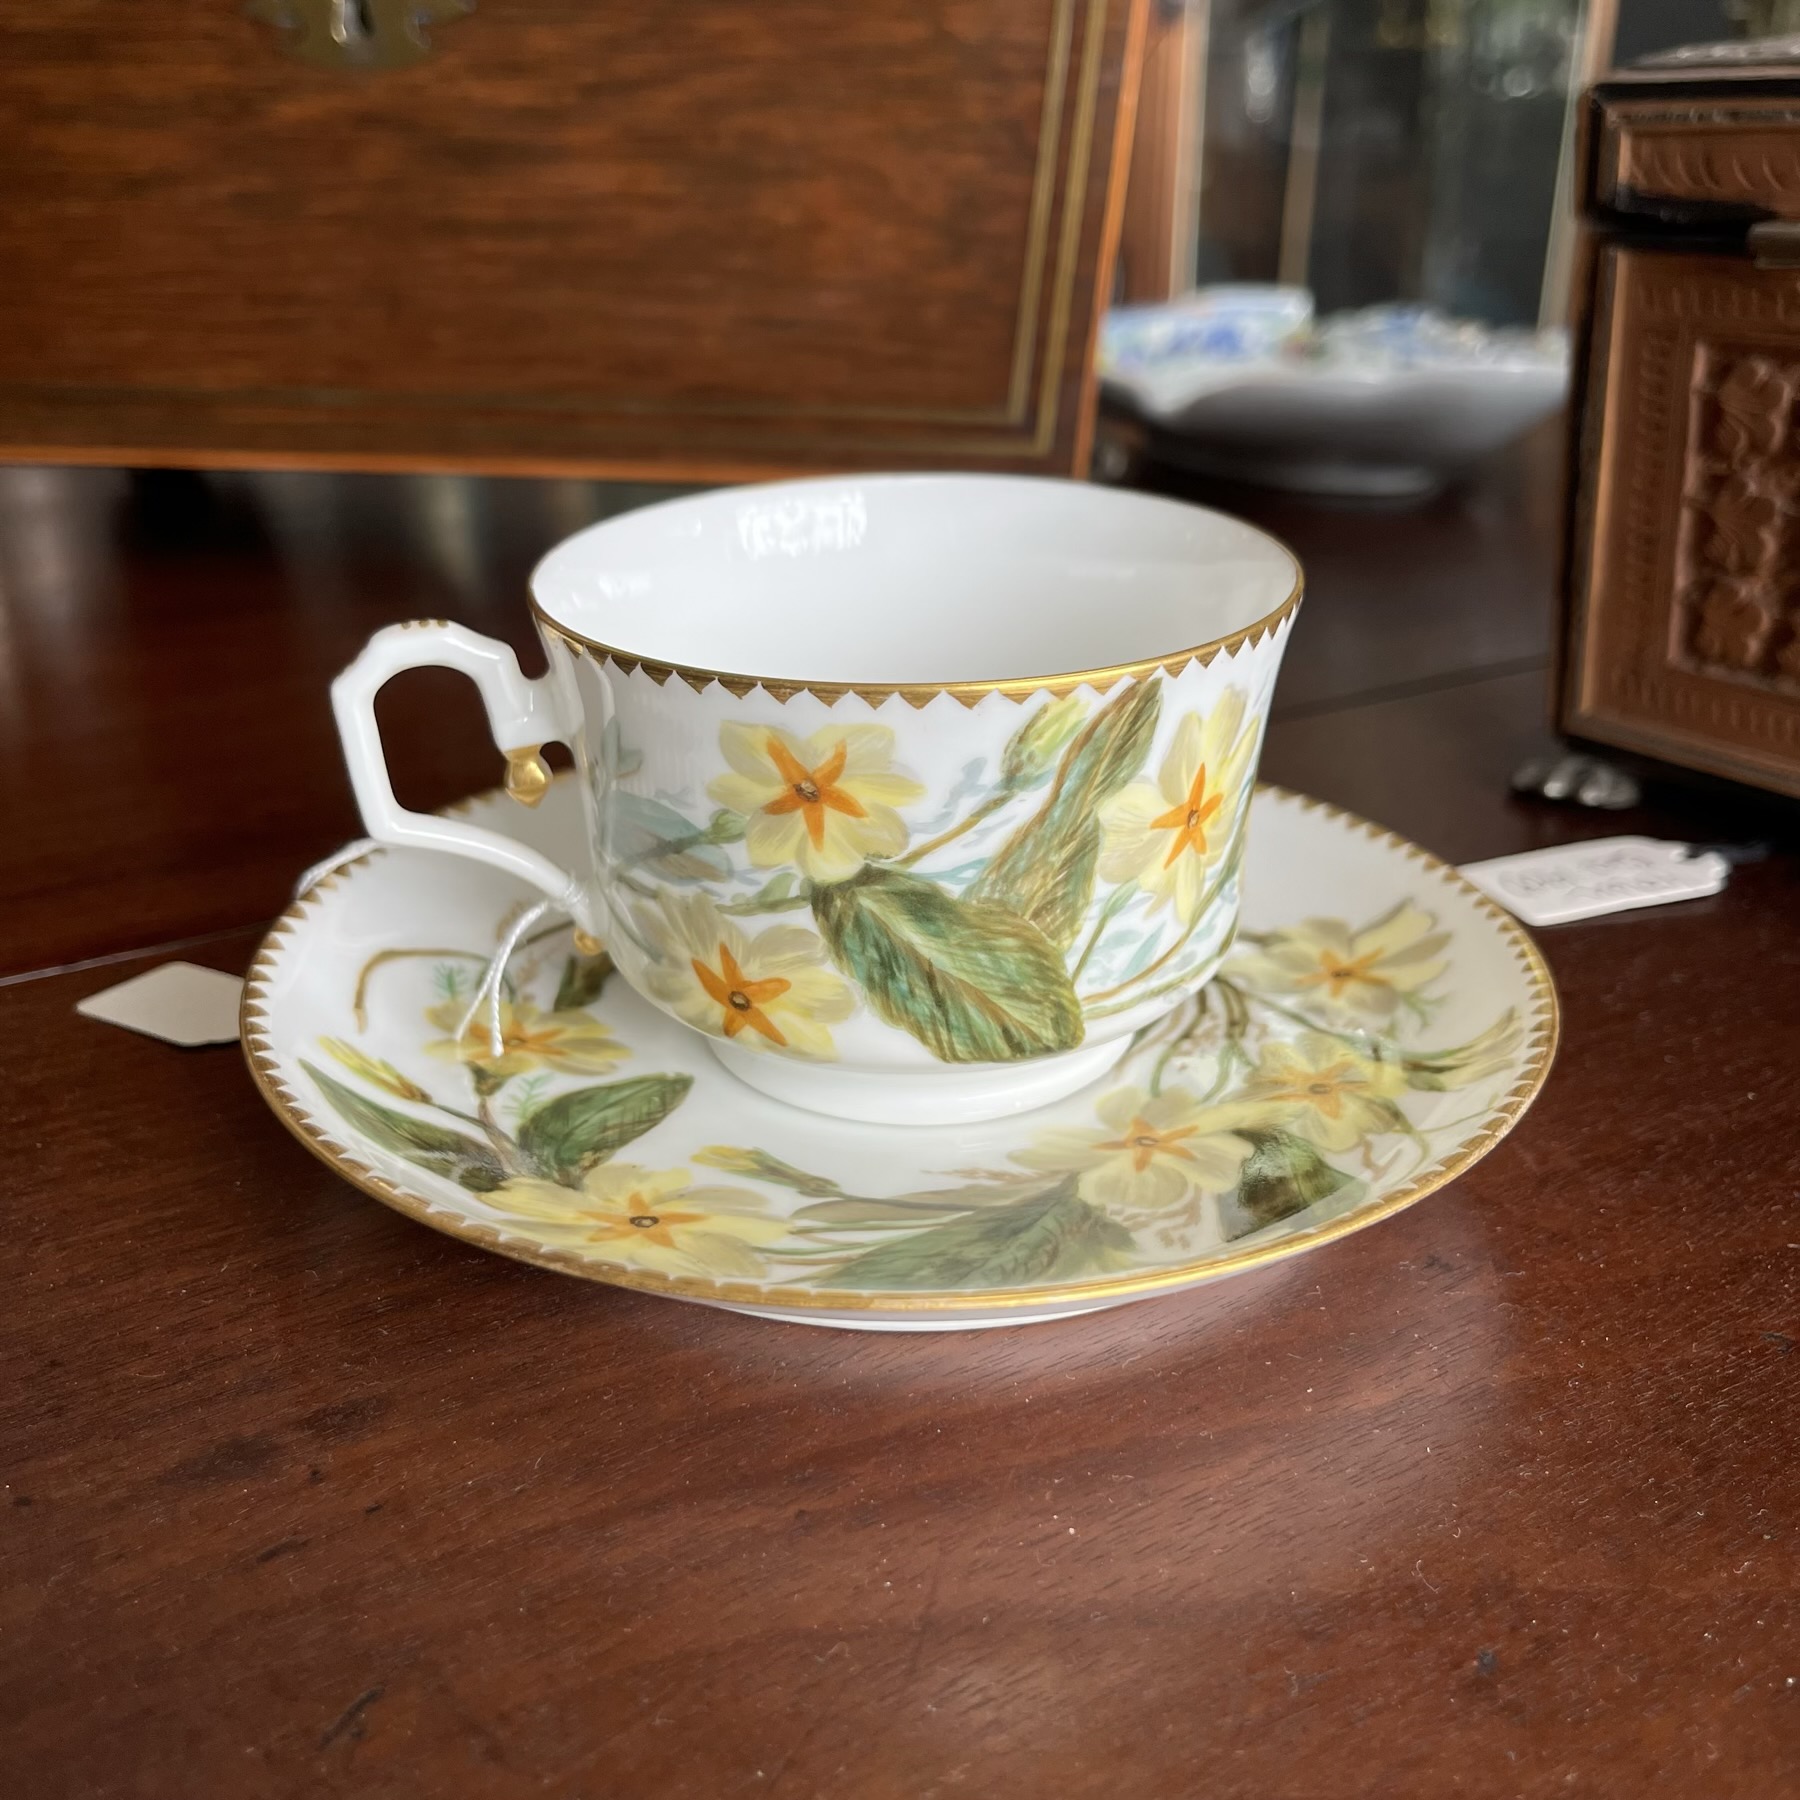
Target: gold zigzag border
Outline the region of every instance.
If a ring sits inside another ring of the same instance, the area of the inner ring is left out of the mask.
[[[1086,685],[1103,694],[1122,680],[1140,680],[1159,671],[1172,678],[1195,664],[1207,668],[1218,656],[1261,644],[1298,611],[1303,595],[1303,580],[1296,560],[1294,584],[1281,605],[1239,632],[1164,657],[1149,658],[1096,670],[995,680],[884,685],[794,680],[749,675],[641,657],[591,639],[554,620],[532,597],[531,608],[544,634],[562,643],[574,656],[584,656],[626,675],[641,672],[660,687],[676,677],[698,694],[716,684],[741,699],[757,690],[782,705],[804,694],[830,708],[847,695],[855,695],[875,709],[896,695],[917,710],[946,694],[970,709],[995,692],[1019,705],[1041,694],[1058,698]]]
[[[379,847],[332,871],[302,894],[274,923],[247,972],[240,1008],[240,1036],[252,1078],[273,1112],[298,1140],[351,1184],[408,1217],[475,1246],[531,1264],[616,1286],[688,1299],[793,1312],[965,1313],[1049,1306],[1098,1305],[1195,1286],[1302,1253],[1390,1217],[1444,1186],[1486,1155],[1514,1126],[1544,1085],[1559,1040],[1560,1009],[1553,981],[1541,953],[1519,923],[1449,865],[1397,834],[1336,806],[1266,783],[1257,791],[1339,822],[1372,841],[1389,845],[1458,893],[1500,929],[1529,984],[1534,1012],[1519,1080],[1493,1106],[1488,1123],[1450,1154],[1371,1207],[1221,1260],[1114,1276],[1089,1283],[999,1290],[886,1293],[789,1288],[664,1275],[584,1259],[451,1212],[361,1163],[315,1122],[281,1078],[268,1030],[267,992],[287,937],[353,869],[387,852]]]

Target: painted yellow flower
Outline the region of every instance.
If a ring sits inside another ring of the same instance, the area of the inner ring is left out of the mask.
[[[904,849],[910,835],[896,808],[923,798],[923,785],[891,768],[895,736],[889,727],[865,724],[825,727],[802,740],[782,728],[729,722],[721,726],[719,743],[732,772],[715,778],[706,791],[716,802],[746,816],[745,848],[752,862],[764,868],[794,864],[810,879],[827,884],[854,876],[870,856],[892,857]]]
[[[1193,713],[1182,718],[1154,782],[1133,782],[1099,809],[1105,837],[1098,871],[1105,880],[1119,884],[1134,881],[1153,897],[1153,909],[1171,903],[1184,925],[1194,922],[1216,866],[1232,842],[1247,792],[1256,739],[1255,724],[1245,722],[1246,701],[1241,690],[1228,689],[1204,719]]]
[[[825,964],[824,945],[815,933],[795,926],[775,926],[750,937],[706,896],[663,893],[656,908],[640,907],[634,911],[640,931],[656,952],[645,974],[650,991],[692,1026],[750,1049],[780,1051],[817,1059],[835,1058],[835,1045],[827,1025],[850,1017],[856,1003],[849,986]]]
[[[1354,1148],[1367,1137],[1406,1129],[1405,1120],[1393,1102],[1408,1086],[1402,1065],[1368,1057],[1341,1041],[1319,1033],[1305,1033],[1294,1042],[1272,1041],[1263,1046],[1259,1063],[1239,1092],[1245,1107],[1265,1109],[1266,1115],[1324,1150],[1342,1151]]]
[[[459,1039],[452,1034],[427,1044],[428,1053],[467,1065],[492,1085],[535,1069],[570,1074],[605,1074],[630,1054],[601,1022],[582,1010],[542,1011],[530,1001],[503,1001],[500,1008],[501,1054],[495,1056],[490,1035],[491,1010],[482,1006]],[[459,998],[432,1006],[425,1015],[430,1023],[448,1034],[456,1033],[468,1006]]]
[[[1029,1168],[1077,1172],[1081,1196],[1106,1209],[1129,1216],[1175,1207],[1199,1193],[1224,1193],[1236,1186],[1241,1166],[1253,1146],[1232,1129],[1243,1120],[1241,1108],[1206,1105],[1186,1091],[1172,1089],[1155,1096],[1138,1087],[1124,1087],[1104,1095],[1095,1106],[1101,1129],[1054,1129],[1041,1132],[1032,1148],[1013,1153],[1013,1159]]]
[[[1391,1019],[1403,997],[1417,992],[1446,970],[1449,934],[1437,930],[1434,916],[1406,900],[1358,932],[1339,919],[1313,918],[1271,934],[1265,943],[1235,959],[1231,972],[1259,992],[1294,994],[1338,1016],[1357,1016],[1379,1025]]]
[[[589,1171],[578,1190],[531,1177],[514,1177],[483,1197],[483,1202],[515,1217],[543,1241],[591,1250],[604,1259],[663,1273],[748,1278],[764,1278],[768,1267],[760,1249],[787,1234],[786,1223],[769,1215],[757,1196],[743,1189],[693,1186],[687,1169],[656,1171],[633,1165],[603,1164]]]

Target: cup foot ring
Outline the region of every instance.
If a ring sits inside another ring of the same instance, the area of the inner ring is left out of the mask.
[[[860,1123],[933,1126],[976,1122],[1009,1116],[1052,1104],[1103,1076],[1123,1055],[1131,1042],[1128,1034],[1095,1046],[1011,1065],[981,1064],[958,1068],[872,1071],[801,1061],[742,1049],[731,1043],[709,1040],[709,1048],[726,1071],[766,1096],[813,1113]]]

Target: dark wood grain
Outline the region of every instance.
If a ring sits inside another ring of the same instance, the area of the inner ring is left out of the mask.
[[[1488,464],[1480,481],[1450,490],[1416,509],[1329,504],[1152,468],[1146,484],[1247,518],[1293,546],[1306,569],[1305,623],[1285,664],[1275,708],[1283,719],[1375,695],[1391,695],[1482,673],[1542,668],[1547,661],[1555,544],[1560,525],[1561,435],[1552,425]]]
[[[0,7],[0,454],[114,460],[717,475],[783,468],[953,461],[1069,471],[1082,465],[1092,387],[1090,333],[1109,286],[1144,0],[886,0],[850,7],[829,0],[594,7],[569,0],[493,0],[433,28],[434,55],[403,69],[333,71],[295,60],[243,4],[147,7],[127,0]]]
[[[1506,1144],[1449,1189],[1379,1228],[1220,1288],[1045,1327],[973,1336],[872,1337],[760,1323],[539,1273],[440,1238],[344,1186],[266,1114],[232,1049],[182,1052],[73,1016],[76,999],[163,954],[0,988],[0,1138],[7,1146],[0,1312],[0,1792],[72,1800],[451,1795],[1218,1797],[1222,1800],[1536,1800],[1536,1796],[1766,1800],[1800,1788],[1800,1495],[1793,1478],[1800,1358],[1800,1162],[1790,1090],[1800,1051],[1800,859],[1780,851],[1709,901],[1543,933],[1567,1013],[1564,1053],[1541,1100]],[[1,759],[33,847],[5,875],[25,957],[95,955],[137,931],[249,923],[346,819],[316,684],[370,623],[424,609],[504,622],[550,490],[492,490],[460,590],[388,485],[328,482],[307,490],[214,484],[161,537],[118,483],[65,554],[65,607],[11,609],[14,637],[90,705],[9,722]],[[1501,655],[1483,675],[1444,623],[1466,601],[1443,575],[1452,525],[1392,514],[1381,527],[1387,578],[1316,587],[1292,667],[1315,695],[1271,731],[1267,769],[1466,857],[1610,826],[1504,797],[1504,774],[1544,728],[1542,678]],[[178,802],[173,739],[225,706],[230,769]],[[60,845],[32,771],[69,746],[110,784],[71,803]],[[410,752],[416,799],[491,771],[471,739]],[[1358,563],[1369,516],[1291,511],[1289,536]],[[257,939],[241,929],[188,953],[239,970]],[[1633,815],[1635,828],[1692,831],[1707,802]],[[1308,625],[1341,604],[1326,668],[1307,660]]]
[[[525,613],[526,574],[544,548],[590,519],[663,490],[602,489],[591,483],[473,483],[444,476],[361,480],[324,476],[204,479],[59,470],[0,470],[0,570],[9,604],[11,704],[0,710],[0,754],[15,850],[0,873],[0,975],[269,918],[287,900],[297,871],[360,832],[329,711],[326,686],[377,627],[401,616],[449,617],[512,642],[534,671],[543,661]],[[446,671],[427,671],[385,692],[380,706],[402,799],[432,807],[496,781],[499,763],[471,685]]]

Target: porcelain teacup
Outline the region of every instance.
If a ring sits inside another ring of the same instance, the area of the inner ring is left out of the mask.
[[[438,621],[381,631],[332,688],[351,775],[371,837],[476,857],[533,882],[605,949],[638,994],[708,1037],[723,1065],[760,1091],[820,1113],[890,1123],[973,1121],[1046,1104],[1105,1073],[1138,1031],[1192,995],[1217,968],[1234,934],[1249,801],[1276,672],[1302,591],[1299,564],[1279,543],[1241,522],[1184,504],[1070,482],[997,476],[852,476],[719,490],[651,506],[587,528],[548,553],[531,578],[532,606],[550,668],[529,681],[506,645]],[[516,798],[542,796],[546,742],[569,745],[585,792],[592,869],[567,870],[502,834],[396,805],[373,719],[375,692],[403,668],[448,665],[476,679]]]

